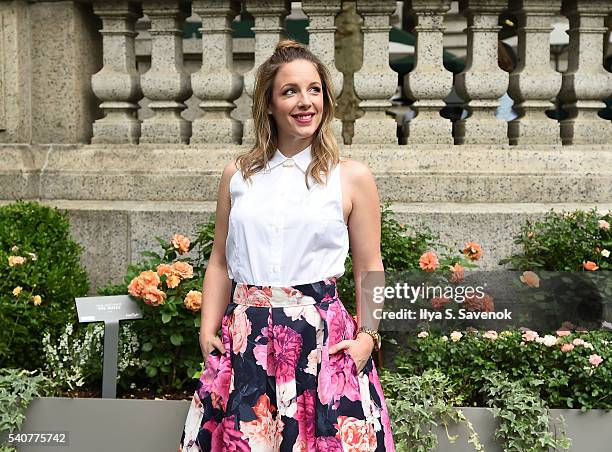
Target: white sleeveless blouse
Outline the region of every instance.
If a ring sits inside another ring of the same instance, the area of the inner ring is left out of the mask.
[[[306,187],[304,174],[312,159],[310,146],[289,159],[277,150],[266,169],[253,175],[250,183],[245,182],[240,171],[235,172],[230,181],[231,208],[226,246],[226,255],[229,278],[236,282],[264,286],[291,286],[316,282],[332,276],[339,277],[344,273],[344,266],[349,247],[348,230],[343,217],[340,165],[336,165],[331,172],[326,185],[321,185],[309,177],[310,190]]]

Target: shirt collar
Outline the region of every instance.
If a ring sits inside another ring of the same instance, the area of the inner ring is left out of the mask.
[[[305,173],[308,167],[312,160],[311,144],[304,149],[294,156],[290,158],[283,155],[278,148],[272,158],[268,162],[268,169],[270,170],[283,163],[287,160],[292,159],[300,170]]]

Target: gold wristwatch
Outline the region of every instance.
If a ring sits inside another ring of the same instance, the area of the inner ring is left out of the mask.
[[[380,350],[381,344],[381,337],[379,333],[375,330],[369,329],[365,327],[361,326],[358,330],[357,334],[361,333],[365,333],[369,335],[372,339],[374,343],[374,351],[378,352]]]

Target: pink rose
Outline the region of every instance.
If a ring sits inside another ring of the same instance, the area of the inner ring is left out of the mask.
[[[271,290],[268,286],[261,289],[254,287],[249,287],[245,284],[238,284],[235,289],[233,297],[235,302],[238,304],[244,304],[252,306],[271,306],[271,301],[272,295]]]
[[[284,325],[273,325],[274,347],[274,351],[276,359],[276,384],[282,384],[294,380],[297,361],[300,355],[302,348],[302,336],[294,330]]]
[[[498,336],[497,332],[493,330],[489,330],[483,334],[483,337],[492,340],[494,340],[498,338]]]
[[[21,256],[9,256],[8,259],[8,263],[10,267],[16,266],[17,265],[21,265],[25,263],[25,258]]]
[[[562,337],[567,336],[571,334],[570,331],[566,330],[559,330],[556,332],[557,336]]]
[[[368,451],[376,449],[377,443],[376,436],[373,425],[365,420],[360,420],[353,417],[345,416],[338,416],[337,432],[336,437],[341,440],[345,451],[357,452],[362,451]]]
[[[589,362],[592,366],[597,367],[603,360],[603,359],[600,355],[596,354],[591,354],[589,357]]]
[[[295,417],[298,423],[298,440],[305,446],[305,450],[322,450],[320,449],[316,449],[315,444],[316,440],[315,433],[315,424],[311,420],[316,418],[315,407],[315,400],[316,394],[314,390],[307,390],[297,397],[297,409]]]
[[[574,345],[571,343],[566,343],[561,346],[561,351],[564,352],[569,352],[573,350],[574,349]]]
[[[318,451],[335,452],[343,452],[342,444],[340,440],[334,437],[316,437],[316,449],[314,449]]]
[[[604,220],[598,220],[598,227],[605,230],[609,230],[610,228],[610,223]]]
[[[212,434],[211,449],[214,451],[221,451],[228,452],[233,451],[248,452],[252,451],[247,441],[241,438],[242,434],[240,430],[234,430],[235,415],[232,416],[223,418],[222,422],[218,424]]]
[[[234,349],[235,353],[245,353],[248,343],[248,337],[251,333],[252,324],[245,312],[248,306],[238,305],[234,311],[232,336]]]
[[[534,331],[528,330],[529,331],[525,331],[522,335],[522,339],[526,342],[530,342],[535,340],[539,337],[538,333]]]
[[[583,339],[579,338],[575,338],[572,342],[572,344],[576,346],[580,346],[585,344],[585,341]]]

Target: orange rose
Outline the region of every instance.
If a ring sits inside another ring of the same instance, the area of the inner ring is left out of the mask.
[[[179,254],[183,254],[189,251],[190,244],[190,240],[186,237],[182,235],[178,234],[176,234],[171,238],[171,243],[175,249],[177,249]]]
[[[525,271],[519,278],[521,282],[528,286],[532,288],[538,288],[540,280],[536,273],[535,273],[531,271]]]
[[[421,269],[427,272],[432,272],[439,267],[439,262],[437,257],[435,253],[431,252],[425,252],[419,259],[419,265]]]
[[[594,271],[598,269],[599,267],[594,262],[590,261],[585,261],[587,262],[583,262],[583,266],[585,270],[590,271]]]
[[[157,274],[161,277],[165,275],[168,276],[172,274],[172,268],[170,265],[166,264],[159,264],[156,269]]]
[[[446,297],[433,297],[431,300],[432,308],[436,310],[438,310],[442,308],[451,301],[450,300],[450,299]]]
[[[477,243],[473,242],[466,242],[463,252],[470,260],[479,260],[482,255],[482,248]]]
[[[146,303],[151,306],[157,306],[165,304],[166,294],[160,290],[156,287],[150,286],[146,286],[142,291],[142,297],[145,302]]]
[[[186,262],[178,261],[173,263],[171,267],[173,274],[177,275],[181,277],[181,279],[189,279],[193,277],[193,267]]]
[[[142,294],[142,287],[140,279],[138,277],[134,277],[131,281],[128,286],[128,293],[133,296],[136,297],[140,297]]]
[[[456,263],[452,266],[450,266],[451,273],[450,278],[450,282],[454,284],[457,284],[463,281],[465,272],[463,267],[458,263]]]
[[[201,292],[191,290],[186,296],[184,300],[184,304],[189,310],[194,311],[199,311],[201,307],[202,296]]]
[[[179,284],[181,280],[179,275],[173,274],[171,274],[171,275],[167,277],[166,282],[168,288],[176,288]]]
[[[479,297],[475,295],[470,296],[465,298],[466,308],[470,311],[474,311],[493,312],[494,308],[493,298],[488,294],[484,294],[483,296]]]
[[[160,279],[158,274],[157,273],[150,270],[149,270],[141,272],[138,278],[140,279],[143,286],[158,286],[160,283]]]
[[[128,293],[133,296],[138,297],[142,297],[144,289],[148,287],[152,287],[157,288],[160,282],[159,276],[154,272],[150,270],[140,272],[140,275],[132,279],[132,280],[128,286]]]
[[[484,312],[493,312],[494,310],[494,306],[493,297],[488,294],[485,294],[482,300],[481,310]]]

